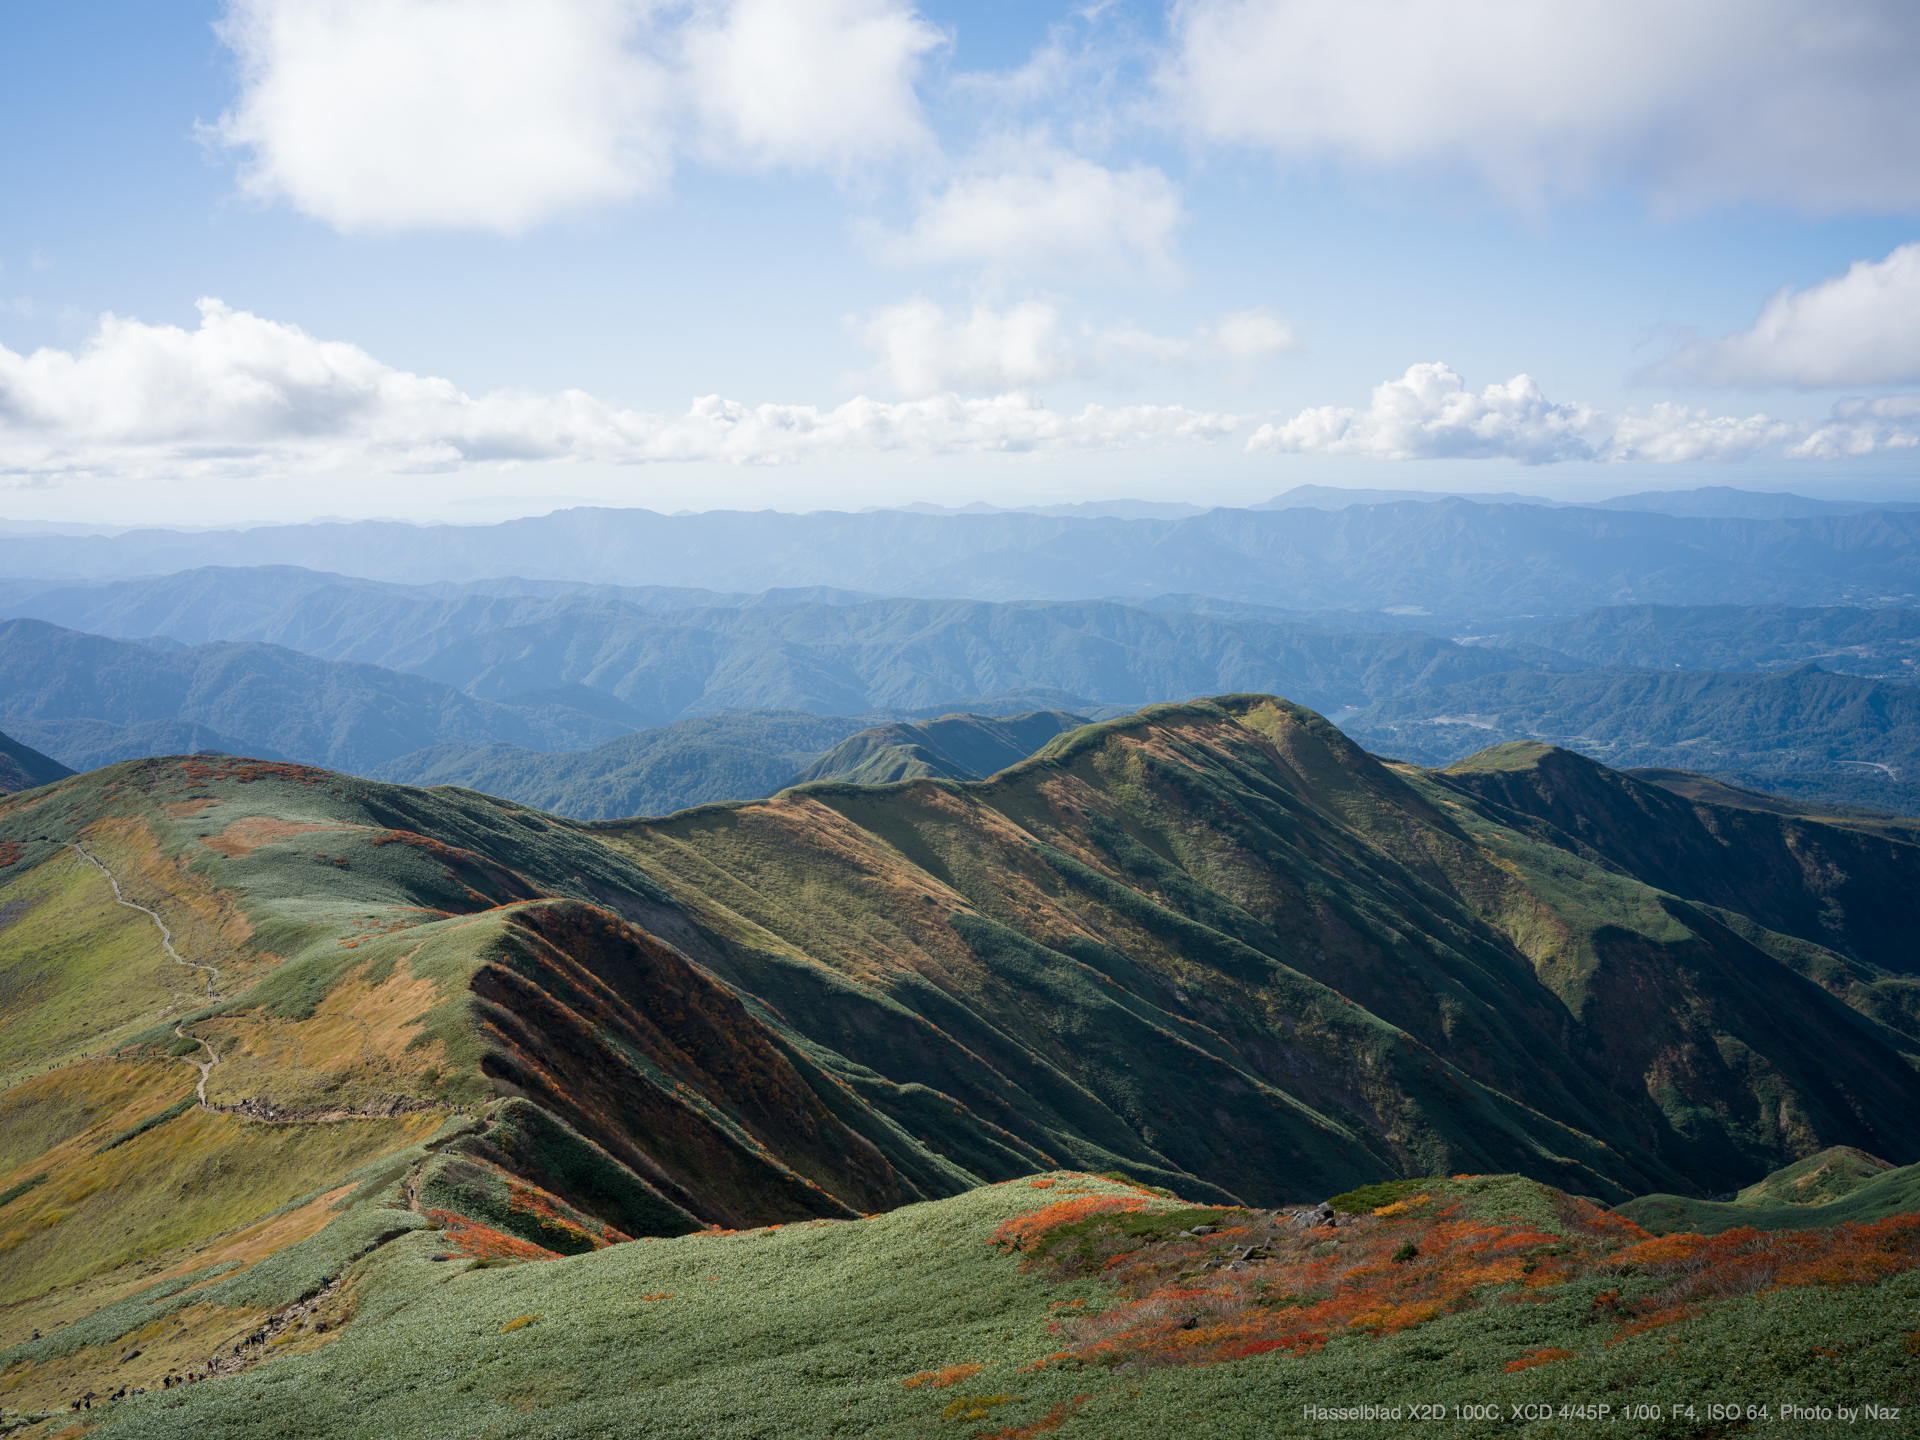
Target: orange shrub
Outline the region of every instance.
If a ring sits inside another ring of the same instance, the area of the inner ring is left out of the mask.
[[[923,1387],[941,1389],[971,1378],[985,1369],[981,1363],[968,1363],[948,1367],[943,1370],[924,1372],[903,1380],[903,1387],[910,1390]]]

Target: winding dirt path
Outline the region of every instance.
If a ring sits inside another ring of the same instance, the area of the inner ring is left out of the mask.
[[[166,953],[178,965],[207,972],[206,999],[218,999],[213,987],[219,973],[218,967],[184,960],[175,950],[170,930],[156,911],[125,898],[114,876],[105,865],[75,841],[63,842],[85,858],[107,878],[118,903],[146,914],[158,929]],[[176,1021],[172,1032],[179,1038],[197,1041],[209,1057],[205,1062],[182,1056],[200,1072],[195,1094],[201,1107],[207,1106],[206,1085],[211,1069],[220,1062],[220,1056],[204,1038],[185,1033],[180,1023]]]
[[[200,1076],[196,1086],[196,1094],[200,1105],[204,1108],[208,1103],[205,1090],[211,1069],[220,1062],[221,1058],[208,1041],[201,1037],[186,1033],[177,1021],[172,1031],[178,1038],[196,1040],[205,1050],[209,1058],[204,1062],[185,1056],[178,1057],[195,1066]]]
[[[213,988],[220,972],[217,967],[184,960],[174,948],[171,932],[158,913],[147,907],[124,897],[116,879],[105,865],[75,841],[63,842],[90,862],[108,879],[117,903],[140,911],[148,916],[159,930],[164,950],[174,962],[184,967],[207,971],[206,999],[218,999]]]

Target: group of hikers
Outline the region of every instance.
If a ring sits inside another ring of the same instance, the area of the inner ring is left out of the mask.
[[[104,1397],[90,1391],[70,1403],[70,1411],[90,1410],[93,1399],[101,1399],[104,1404],[123,1398],[147,1393],[147,1388],[123,1386],[118,1390]],[[184,1372],[170,1372],[162,1378],[161,1385],[168,1389],[197,1382],[210,1377],[210,1372],[188,1371]],[[236,1354],[240,1347],[236,1345]]]

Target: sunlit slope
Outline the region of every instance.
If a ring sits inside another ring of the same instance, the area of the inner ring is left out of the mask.
[[[1920,1081],[1875,1028],[1715,919],[1601,863],[1572,858],[1423,777],[1381,765],[1312,713],[1267,697],[1223,697],[1084,728],[988,783],[801,787],[771,801],[598,829],[668,884],[714,946],[696,958],[773,1005],[795,1031],[884,1076],[933,1063],[939,1087],[1053,1155],[1063,1142],[1021,1107],[1062,1076],[1153,1153],[1146,1157],[1086,1123],[1111,1153],[1189,1171],[1242,1195],[1307,1198],[1375,1165],[1406,1174],[1513,1168],[1612,1199],[1669,1186],[1658,1175],[1685,1176],[1684,1188],[1735,1188],[1780,1163],[1836,1142],[1907,1157]],[[900,1009],[943,1031],[953,1046],[906,1044]]]
[[[1085,718],[1058,710],[1032,712],[1001,717],[956,713],[932,719],[875,726],[852,735],[793,777],[793,783],[835,780],[877,785],[921,778],[981,779],[1024,759],[1056,736],[1086,724]]]
[[[0,801],[0,1060],[11,1083],[0,1095],[0,1346],[44,1333],[0,1378],[0,1394],[20,1401],[157,1378],[167,1366],[201,1363],[218,1336],[297,1300],[369,1243],[430,1222],[483,1229],[540,1256],[719,1224],[857,1214],[972,1184],[860,1104],[810,1058],[788,1049],[731,994],[609,905],[672,913],[668,896],[604,844],[472,793],[414,793],[296,767],[209,758],[123,765]],[[184,1315],[170,1294],[219,1275],[188,1318],[141,1340],[156,1312],[117,1303],[142,1288]],[[918,1185],[894,1171],[881,1146],[919,1156]],[[310,1240],[321,1258],[303,1266],[283,1258]]]
[[[1618,1207],[1621,1212],[1656,1235],[1689,1232],[1715,1234],[1746,1227],[1766,1232],[1830,1227],[1850,1223],[1874,1223],[1894,1216],[1920,1213],[1920,1164],[1897,1167],[1845,1147],[1835,1147],[1770,1174],[1742,1191],[1732,1201],[1709,1201],[1669,1194],[1641,1196]]]
[[[1792,801],[1776,801],[1775,813],[1714,802],[1715,788],[1704,787],[1696,799],[1557,747],[1526,740],[1487,749],[1440,772],[1449,786],[1469,792],[1490,814],[1512,820],[1549,843],[1601,859],[1671,893],[1735,911],[1777,932],[1817,943],[1846,957],[1897,972],[1920,974],[1920,934],[1912,924],[1912,897],[1920,892],[1920,845],[1899,831],[1869,829],[1864,821],[1827,820],[1816,805],[1797,815]]]
[[[484,1270],[431,1262],[435,1237],[414,1234],[380,1250],[360,1268],[361,1315],[337,1342],[225,1382],[118,1401],[98,1433],[106,1437],[520,1437],[917,1436],[1258,1437],[1352,1433],[1353,1422],[1315,1420],[1303,1407],[1401,1406],[1400,1424],[1441,1436],[1482,1434],[1525,1405],[1535,1434],[1715,1434],[1709,1404],[1912,1407],[1920,1392],[1908,1345],[1920,1291],[1920,1217],[1793,1236],[1654,1239],[1621,1217],[1533,1182],[1494,1175],[1421,1182],[1392,1204],[1317,1230],[1270,1211],[1203,1207],[1069,1172],[1021,1180],[871,1218],[638,1243],[544,1264]],[[1795,1434],[1856,1433],[1816,1423],[1791,1425]],[[1437,1407],[1417,1422],[1405,1408],[1418,1402]]]

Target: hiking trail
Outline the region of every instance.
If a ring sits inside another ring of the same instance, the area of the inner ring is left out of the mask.
[[[108,880],[118,904],[144,912],[160,931],[163,947],[174,962],[184,967],[207,971],[206,996],[209,1000],[218,998],[213,988],[219,973],[218,967],[183,960],[174,948],[170,930],[157,912],[143,905],[125,898],[112,871],[75,841],[65,841],[68,847],[74,849],[98,869]]]

